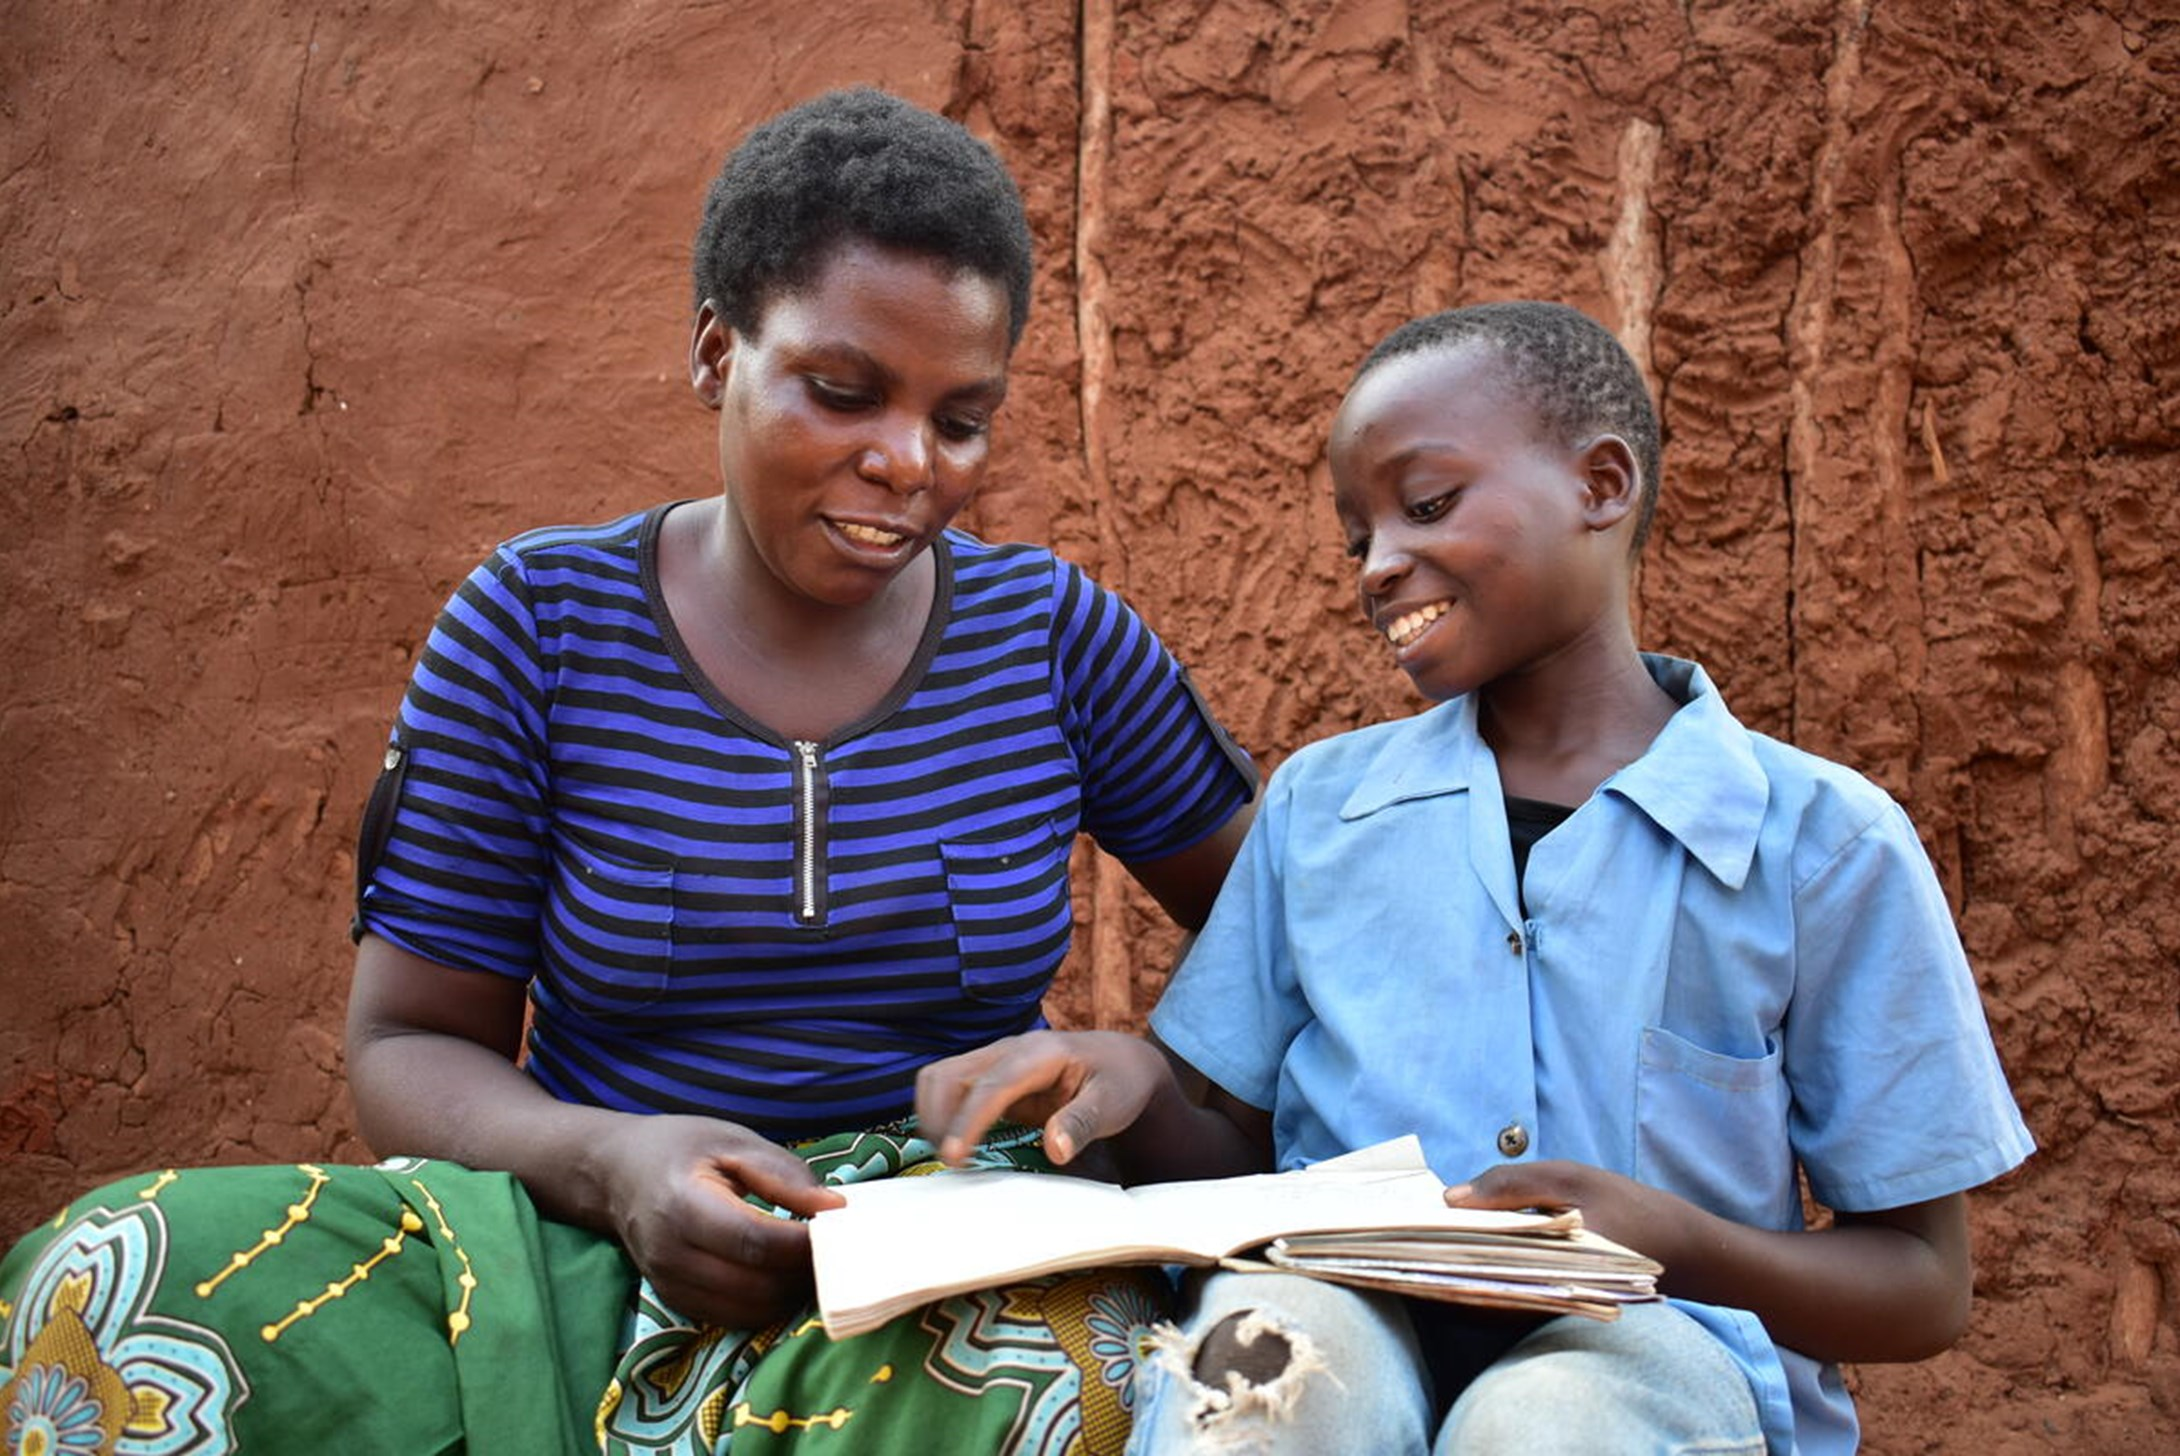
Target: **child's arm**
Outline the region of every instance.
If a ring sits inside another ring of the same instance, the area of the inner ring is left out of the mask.
[[[1662,1291],[1678,1297],[1750,1310],[1778,1343],[1820,1360],[1850,1362],[1913,1361],[1951,1347],[1967,1326],[1972,1279],[1964,1195],[1956,1193],[1893,1209],[1837,1214],[1832,1229],[1790,1232],[1759,1229],[1710,1214],[1679,1197],[1586,1164],[1549,1161],[1498,1166],[1445,1194],[1448,1204],[1483,1208],[1580,1207],[1587,1225],[1662,1262]]]
[[[1056,1163],[1069,1163],[1093,1143],[1106,1141],[1127,1182],[1180,1181],[1266,1171],[1271,1165],[1271,1115],[1234,1098],[1150,1040],[1113,1032],[1063,1032],[1046,1030],[1014,1037],[926,1066],[918,1076],[917,1117],[945,1161],[960,1162],[994,1121],[1003,1118],[1043,1126],[1046,1150]]]

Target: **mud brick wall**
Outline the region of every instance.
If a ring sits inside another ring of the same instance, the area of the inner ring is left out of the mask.
[[[2170,4],[1857,0],[1600,0],[1582,9],[1489,0],[1080,0],[484,6],[9,0],[0,10],[0,1178],[0,1236],[17,1232],[90,1180],[177,1162],[359,1157],[339,1054],[354,822],[418,641],[458,576],[506,534],[711,490],[710,421],[685,388],[685,247],[703,180],[747,124],[826,85],[869,80],[951,112],[998,145],[1022,178],[1041,247],[1037,302],[978,530],[1055,544],[1137,601],[1260,759],[1416,704],[1359,627],[1327,502],[1321,436],[1348,369],[1381,332],[1415,311],[1502,295],[1564,297],[1615,326],[1662,396],[1668,481],[1638,600],[1646,643],[1704,659],[1749,722],[1865,769],[1909,804],[1955,906],[2042,1155],[1977,1202],[1979,1313],[1962,1347],[1927,1366],[1858,1370],[1875,1453],[2157,1450],[2180,1431],[2180,1139],[2173,1120],[2180,1041],[2180,596],[2168,560],[2180,530],[2180,14]],[[1109,863],[1083,856],[1079,948],[1053,1014],[1071,1023],[1131,1024],[1155,997],[1173,939]]]

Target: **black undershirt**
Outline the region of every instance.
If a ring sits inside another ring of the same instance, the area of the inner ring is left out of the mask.
[[[1572,815],[1572,807],[1508,795],[1505,802],[1516,873],[1517,895],[1521,902],[1521,911],[1525,919],[1528,912],[1521,888],[1531,850],[1537,842]]]

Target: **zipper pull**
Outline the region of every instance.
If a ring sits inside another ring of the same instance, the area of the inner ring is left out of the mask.
[[[819,745],[815,741],[795,740],[791,743],[798,762],[793,795],[793,884],[796,919],[806,927],[824,924],[824,912],[820,894],[824,874],[823,817],[825,808],[820,777]]]

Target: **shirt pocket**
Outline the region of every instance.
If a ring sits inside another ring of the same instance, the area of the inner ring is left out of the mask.
[[[1030,828],[1001,838],[947,840],[939,844],[957,946],[962,990],[971,1000],[1029,1004],[1041,998],[1066,951],[1072,923],[1066,850],[1047,822],[1040,821]]]
[[[570,1001],[587,1014],[608,1019],[644,1009],[665,993],[674,954],[675,871],[670,863],[643,862],[604,848],[562,827],[554,840],[553,884],[544,926],[547,970]]]
[[[1779,1042],[1767,1037],[1765,1054],[1750,1059],[1711,1051],[1657,1026],[1642,1031],[1636,1090],[1636,1176],[1639,1181],[1688,1198],[1715,1213],[1763,1228],[1795,1227],[1793,1203],[1797,1196],[1788,1126],[1789,1091]]]

